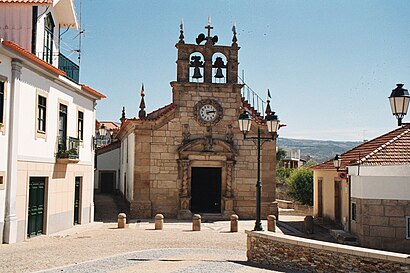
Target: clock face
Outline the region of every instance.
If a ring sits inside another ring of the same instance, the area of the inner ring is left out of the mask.
[[[199,117],[205,122],[211,122],[215,120],[218,114],[216,109],[213,105],[209,104],[204,104],[199,110]]]
[[[202,125],[203,126],[209,126],[217,124],[223,117],[223,109],[221,105],[215,100],[211,99],[204,99],[195,104],[193,111],[194,116],[198,123]]]

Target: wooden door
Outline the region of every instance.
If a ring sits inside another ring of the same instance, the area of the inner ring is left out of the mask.
[[[80,217],[81,199],[81,183],[82,177],[75,177],[75,183],[74,202],[74,225],[76,224],[80,224]]]
[[[318,217],[323,217],[323,185],[323,181],[324,180],[320,179],[318,181]]]
[[[341,182],[339,181],[334,181],[334,206],[335,222],[337,223],[341,223]]]
[[[28,217],[28,237],[36,236],[43,233],[44,229],[43,227],[44,223],[44,206],[45,184],[45,179],[47,178],[41,177],[31,177],[29,183],[29,194]]]
[[[191,211],[195,213],[221,213],[221,168],[199,167],[192,167],[191,184]]]

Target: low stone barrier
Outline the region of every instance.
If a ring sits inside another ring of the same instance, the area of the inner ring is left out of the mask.
[[[127,227],[126,222],[126,214],[124,213],[119,213],[117,217],[117,222],[118,228],[125,228]]]
[[[156,214],[155,219],[155,230],[161,230],[163,229],[164,217],[162,214]]]
[[[194,214],[192,219],[193,223],[192,230],[195,231],[200,231],[201,229],[201,215],[197,214]]]
[[[410,255],[370,249],[325,242],[281,234],[264,232],[246,231],[247,235],[247,253],[248,261],[266,265],[276,266],[281,269],[314,272],[410,272]]]
[[[230,227],[230,231],[233,232],[238,232],[238,219],[239,219],[238,215],[234,214],[232,214],[230,218],[231,222]]]

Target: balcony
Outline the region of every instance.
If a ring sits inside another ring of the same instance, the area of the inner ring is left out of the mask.
[[[63,71],[66,72],[68,78],[77,83],[79,83],[79,66],[62,54],[60,52],[59,57],[58,68]]]
[[[56,154],[56,159],[57,163],[75,163],[79,162],[79,146],[80,140],[76,138],[69,137],[68,139],[59,140],[59,149],[57,153]]]

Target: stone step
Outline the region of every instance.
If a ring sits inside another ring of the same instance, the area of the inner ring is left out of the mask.
[[[354,235],[350,234],[350,233],[343,230],[339,230],[333,229],[329,231],[330,235],[334,238],[340,243],[348,245],[357,246],[359,245],[358,238]]]

